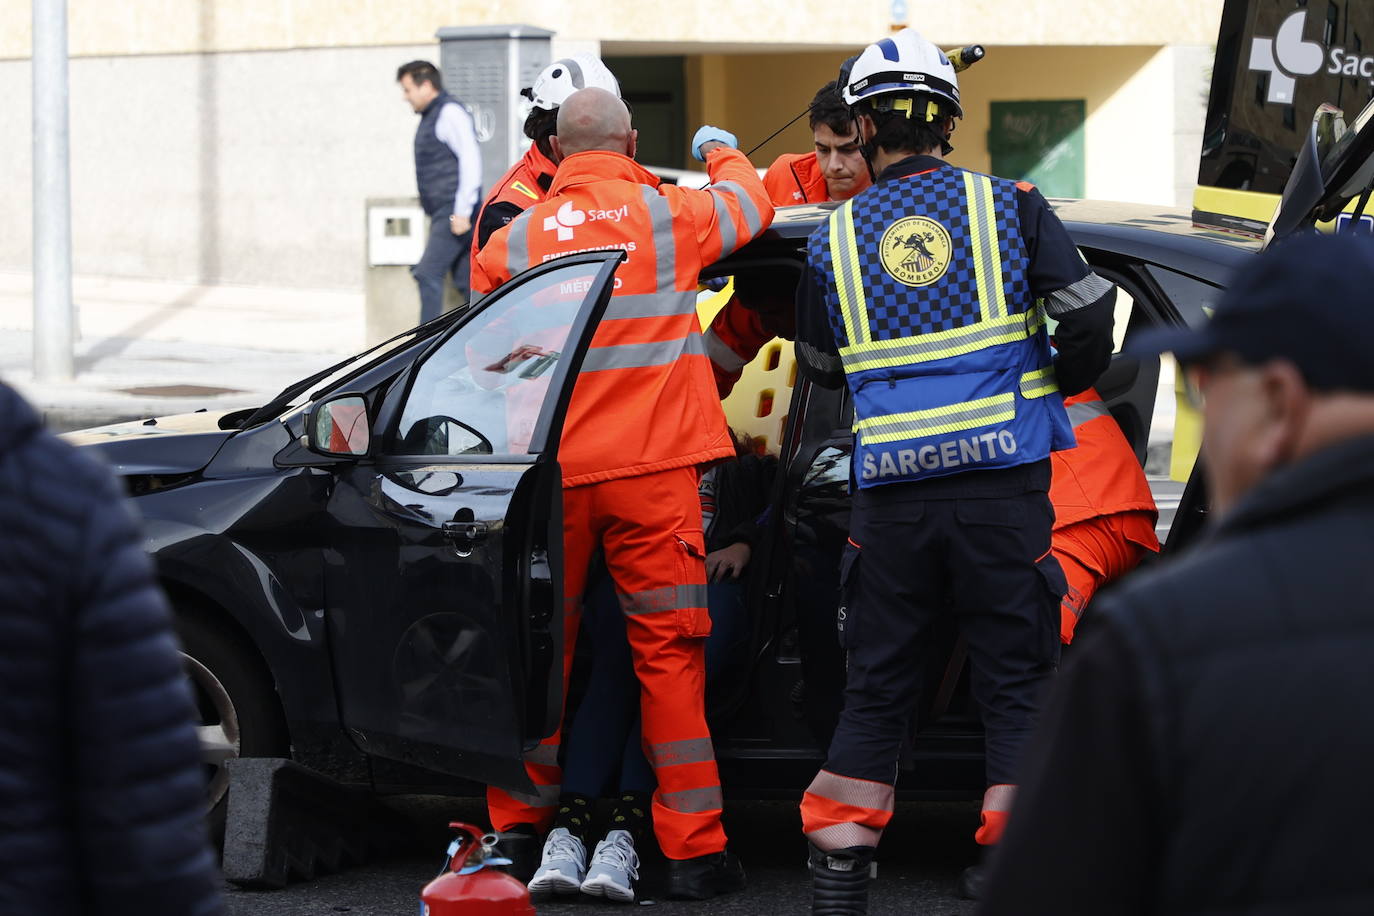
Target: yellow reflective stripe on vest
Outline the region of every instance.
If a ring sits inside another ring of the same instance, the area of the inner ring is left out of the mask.
[[[1027,399],[1042,397],[1058,391],[1057,380],[1054,374],[1054,370],[1052,366],[1022,374],[1020,381],[1020,390],[1023,397]]]
[[[865,418],[854,425],[863,444],[877,444],[908,439],[942,435],[1012,420],[1015,416],[1015,393],[1008,392],[962,403],[923,410]]]
[[[1022,341],[1036,332],[1043,323],[1043,314],[1037,309],[1030,312],[945,331],[873,342],[859,347],[841,347],[839,354],[846,372],[923,363],[961,355],[988,347]]]
[[[855,242],[851,199],[830,215],[830,241],[833,269],[848,341],[851,347],[870,343],[869,320],[863,288],[862,276],[857,247]]]
[[[991,180],[987,176],[965,171],[963,175],[968,204],[970,242],[975,262],[975,275],[980,302],[980,308],[984,321],[1005,318],[1007,313],[992,185]]]

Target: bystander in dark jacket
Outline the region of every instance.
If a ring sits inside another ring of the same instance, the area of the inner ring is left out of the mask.
[[[44,431],[35,413],[9,388],[0,384],[0,728],[0,913],[104,916],[197,916],[222,913],[217,872],[203,822],[204,781],[190,697],[164,599],[156,588],[132,518],[109,472]]]
[[[1374,912],[1374,835],[1364,829],[1364,816],[1374,808],[1374,539],[1374,367],[1367,348],[1374,337],[1374,241],[1330,238],[1296,240],[1260,257],[1234,284],[1203,331],[1166,333],[1154,346],[1174,351],[1205,398],[1204,454],[1215,525],[1206,540],[1181,558],[1135,578],[1094,605],[1098,620],[1064,670],[1034,742],[1025,779],[984,896],[982,914],[1223,914],[1355,916]],[[1327,277],[1327,287],[1314,296],[1312,276]]]

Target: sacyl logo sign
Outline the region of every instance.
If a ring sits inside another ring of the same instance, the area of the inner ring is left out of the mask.
[[[575,228],[590,220],[594,222],[607,220],[615,222],[620,222],[629,217],[629,204],[613,209],[591,209],[584,211],[573,207],[572,202],[568,201],[561,206],[554,215],[545,218],[543,225],[545,231],[557,231],[559,241],[567,241],[573,238]],[[627,250],[633,250],[632,244]]]
[[[564,203],[555,214],[545,218],[543,225],[545,231],[557,231],[557,237],[559,241],[567,241],[572,239],[574,234],[574,228],[586,222],[586,213],[573,207],[571,201]]]
[[[1312,75],[1323,70],[1323,60],[1327,61],[1324,72],[1328,75],[1366,78],[1374,85],[1374,56],[1362,56],[1339,47],[1332,47],[1324,55],[1321,43],[1304,40],[1305,11],[1299,10],[1286,18],[1273,39],[1256,37],[1253,41],[1248,69],[1268,72],[1270,76],[1267,97],[1268,102],[1290,105],[1294,103],[1295,77]]]
[[[1315,74],[1322,68],[1323,52],[1320,44],[1303,40],[1302,34],[1305,21],[1305,11],[1300,10],[1287,17],[1281,25],[1274,39],[1256,37],[1253,41],[1248,69],[1270,72],[1267,101],[1291,105],[1294,101],[1295,77]]]

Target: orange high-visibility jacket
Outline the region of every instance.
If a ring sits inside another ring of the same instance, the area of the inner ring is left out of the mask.
[[[595,151],[574,154],[561,161],[548,200],[530,208],[491,237],[473,265],[473,289],[486,293],[521,271],[564,254],[594,249],[623,248],[629,257],[618,269],[611,302],[594,336],[572,395],[559,452],[565,486],[576,486],[701,464],[735,454],[703,344],[695,306],[699,271],[760,235],[772,220],[773,208],[752,165],[741,151],[720,148],[707,155],[707,169],[713,183],[703,190],[660,185],[656,177],[623,154]]]
[[[799,154],[785,154],[777,158],[767,170],[763,179],[765,187],[775,206],[783,206],[807,203],[822,203],[829,200],[829,191],[816,154],[810,152]],[[870,182],[864,177],[856,194],[867,188]]]
[[[763,185],[768,191],[768,196],[775,207],[784,207],[794,204],[821,204],[830,199],[830,194],[825,185],[825,176],[821,174],[821,164],[816,159],[816,153],[782,153],[763,174]]]
[[[478,254],[493,230],[481,231],[485,219],[491,221],[492,217],[487,210],[495,205],[506,205],[495,209],[503,211],[499,217],[507,222],[529,207],[544,200],[557,166],[539,151],[537,144],[532,144],[528,150],[500,179],[485,200],[477,218],[472,237],[471,263],[475,263]]]
[[[1078,443],[1076,448],[1052,452],[1052,477],[1050,496],[1055,512],[1055,529],[1092,518],[1131,511],[1150,513],[1149,537],[1153,538],[1153,525],[1157,509],[1144,473],[1131,446],[1095,389],[1090,388],[1064,401]]]

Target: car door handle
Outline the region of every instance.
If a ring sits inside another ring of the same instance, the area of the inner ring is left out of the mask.
[[[472,545],[485,540],[489,531],[487,523],[479,521],[447,521],[442,524],[443,536],[447,539],[463,545]]]

